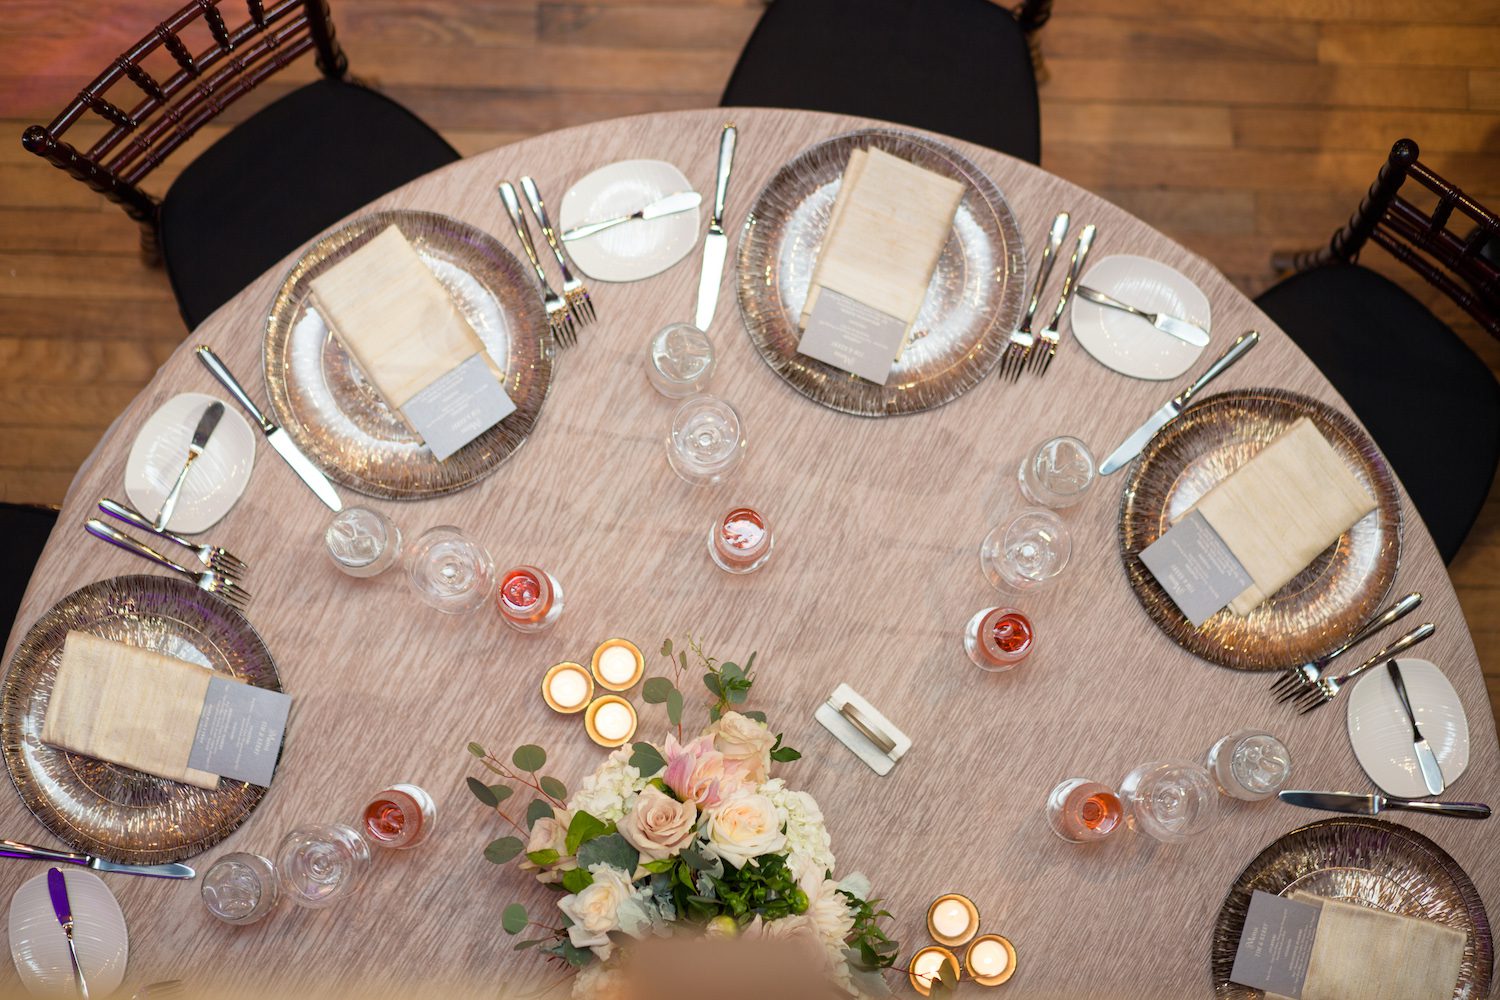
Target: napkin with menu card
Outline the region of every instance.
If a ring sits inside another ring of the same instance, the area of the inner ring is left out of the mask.
[[[268,787],[278,759],[290,703],[288,695],[259,688],[197,664],[78,631],[69,631],[46,709],[41,742],[196,787],[214,790],[222,776]]]
[[[851,152],[815,267],[801,319],[804,330],[797,351],[883,386],[907,343],[964,192],[962,183],[925,169],[876,148]]]
[[[1436,922],[1297,892],[1284,899],[1265,892],[1254,892],[1230,977],[1233,982],[1263,990],[1268,1000],[1447,1000],[1452,996],[1462,963],[1465,933]]]
[[[516,409],[502,386],[503,375],[439,281],[394,224],[310,282],[318,312],[386,402],[417,432],[439,460],[445,459]]]

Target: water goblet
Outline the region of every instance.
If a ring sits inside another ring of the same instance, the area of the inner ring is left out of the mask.
[[[1217,817],[1218,792],[1208,771],[1200,765],[1186,762],[1149,762],[1136,767],[1122,781],[1119,792],[1128,809],[1127,825],[1159,841],[1171,843],[1183,841],[1208,829]]]
[[[439,611],[449,614],[469,613],[486,603],[494,589],[494,564],[489,552],[478,542],[468,537],[458,527],[445,525],[431,528],[420,536],[409,554],[407,567],[410,584],[421,600]]]
[[[674,413],[666,443],[667,459],[674,472],[685,481],[698,486],[715,485],[725,480],[744,457],[747,443],[739,415],[729,403],[714,396],[698,395],[685,400]]]
[[[1071,552],[1071,536],[1060,518],[1052,511],[1040,508],[1025,508],[1013,514],[992,529],[983,541],[980,552],[981,570],[992,586],[1001,591],[1024,592],[1048,585],[1067,567]]]
[[[344,824],[325,824],[297,828],[287,833],[277,850],[275,865],[283,892],[295,905],[311,908],[325,907],[359,890],[370,867],[371,857],[369,844],[355,828]]]
[[[1019,467],[1018,476],[1021,492],[1031,502],[1052,508],[1067,508],[1083,499],[1096,477],[1095,459],[1085,444],[1076,437],[1060,436],[1046,441],[1023,459]]]

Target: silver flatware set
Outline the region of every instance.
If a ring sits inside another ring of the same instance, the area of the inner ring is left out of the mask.
[[[537,277],[541,290],[549,327],[554,343],[565,350],[577,343],[578,329],[598,319],[586,286],[573,272],[563,242],[554,228],[538,187],[532,178],[526,176],[521,179],[522,190],[562,273],[562,293],[555,291],[543,266],[515,188],[508,180],[498,184],[498,192],[524,251]]]
[[[1024,371],[1040,376],[1045,374],[1060,344],[1060,324],[1071,298],[1078,286],[1080,276],[1097,233],[1096,225],[1087,224],[1077,238],[1059,298],[1047,324],[1041,331],[1033,331],[1041,296],[1070,226],[1071,218],[1069,212],[1060,212],[1053,220],[1024,316],[1017,328],[1011,332],[999,366],[1000,379],[1016,382]]]

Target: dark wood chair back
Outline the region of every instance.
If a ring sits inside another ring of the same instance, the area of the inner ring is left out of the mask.
[[[1420,162],[1417,142],[1403,138],[1394,144],[1386,163],[1350,220],[1323,248],[1294,255],[1274,254],[1272,262],[1275,269],[1300,271],[1333,263],[1354,263],[1366,243],[1373,241],[1450,297],[1493,334],[1500,337],[1500,271],[1493,253],[1500,248],[1500,217]],[[1436,205],[1425,212],[1398,193],[1409,178],[1436,196]],[[1473,225],[1469,232],[1462,236],[1449,229],[1455,210]]]
[[[142,180],[174,150],[237,99],[311,49],[316,52],[316,65],[327,78],[344,78],[348,63],[336,40],[328,0],[245,0],[249,21],[231,31],[221,10],[221,0],[193,0],[117,59],[77,95],[76,99],[47,126],[31,125],[22,136],[23,145],[118,204],[142,225],[142,250],[151,261],[159,259],[157,236],[160,201],[139,188]],[[69,128],[90,112],[110,125],[102,137],[82,151],[62,138]],[[164,47],[177,67],[166,79],[157,79],[143,65],[148,56]],[[202,19],[213,44],[195,56],[183,38],[185,29]],[[132,86],[128,93],[111,98],[105,94],[123,81]]]

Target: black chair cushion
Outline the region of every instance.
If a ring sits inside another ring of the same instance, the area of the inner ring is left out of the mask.
[[[1289,335],[1327,377],[1367,427],[1406,488],[1445,562],[1451,562],[1480,512],[1500,460],[1500,386],[1482,359],[1422,304],[1384,276],[1357,265],[1330,265],[1291,276],[1256,298],[1257,305]]]
[[[1011,14],[991,0],[775,0],[761,19],[739,59],[722,98],[722,105],[791,108],[873,117],[958,137],[1036,163],[1040,156],[1040,118],[1036,82],[1026,38]]]
[[[400,105],[374,91],[354,83],[320,79],[276,101],[238,125],[187,166],[168,191],[162,203],[161,230],[163,256],[181,312],[192,328],[296,247],[366,203],[419,176],[458,159],[458,153],[431,128]]]
[[[0,502],[0,536],[6,539],[4,570],[0,575],[0,637],[9,634],[16,626],[16,615],[33,571],[58,517],[57,512],[48,508]]]

